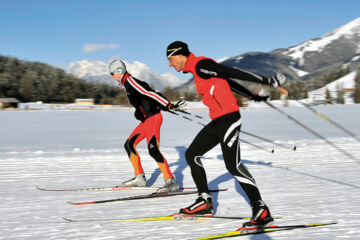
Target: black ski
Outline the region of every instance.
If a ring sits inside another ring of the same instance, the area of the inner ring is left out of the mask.
[[[163,197],[175,196],[180,195],[196,194],[199,192],[194,190],[195,191],[180,191],[176,192],[160,193],[154,193],[142,195],[133,196],[129,197],[120,198],[112,199],[100,200],[96,201],[80,202],[69,202],[70,204],[77,205],[88,205],[95,204],[112,202],[121,201],[133,200],[142,199],[152,198]],[[224,191],[228,189],[219,189],[217,190],[210,190],[210,192],[215,192]]]

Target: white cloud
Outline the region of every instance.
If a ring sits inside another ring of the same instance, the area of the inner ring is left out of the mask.
[[[85,44],[83,48],[83,51],[88,52],[93,52],[106,50],[118,48],[118,44]]]

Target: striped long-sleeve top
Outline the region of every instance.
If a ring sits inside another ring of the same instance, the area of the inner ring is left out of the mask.
[[[146,82],[137,79],[132,76],[127,72],[126,72],[123,77],[121,81],[125,88],[129,101],[135,108],[135,118],[143,122],[148,118],[158,113],[162,110],[167,110],[170,106],[170,101],[161,94],[152,89]]]

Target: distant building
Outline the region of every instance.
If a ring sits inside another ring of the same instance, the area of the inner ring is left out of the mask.
[[[94,99],[75,99],[75,104],[82,105],[94,105]]]
[[[16,108],[18,107],[18,103],[20,103],[20,101],[18,99],[14,98],[0,98],[0,109],[9,108]]]
[[[354,103],[354,98],[355,88],[348,88],[344,89],[344,103],[346,104],[350,104]]]

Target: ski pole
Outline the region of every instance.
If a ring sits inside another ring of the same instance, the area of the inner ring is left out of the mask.
[[[306,130],[324,141],[347,156],[352,159],[357,161],[359,160],[352,155],[339,147],[318,133],[308,127],[291,116],[283,111],[276,107],[272,104],[268,102],[265,102],[266,104],[286,117],[291,120],[295,123],[302,127]]]
[[[296,151],[296,146],[294,145],[293,147],[291,146],[287,146],[283,144],[279,143],[276,142],[269,139],[264,138],[260,136],[254,134],[241,130],[241,132],[247,135],[257,138],[270,143],[280,146],[284,148],[291,148],[293,149],[292,150]]]
[[[317,115],[323,119],[327,121],[335,126],[348,134],[356,140],[360,142],[360,139],[353,133],[332,120],[325,115],[321,113],[313,108],[308,104],[305,103],[298,100],[298,102],[299,102],[303,105],[308,109],[313,112]]]
[[[240,131],[245,134],[262,140],[273,144],[276,145],[280,146],[284,148],[290,148],[295,151],[296,151],[296,146],[288,146],[278,143],[276,143],[276,142],[269,139],[264,138],[254,134],[241,130]],[[202,119],[203,117],[197,115],[193,115],[193,114],[184,110],[176,110],[178,111],[188,115],[197,117]]]
[[[188,115],[194,116],[198,118],[203,119],[203,117],[195,114],[191,114],[191,113],[181,109],[176,109],[176,111],[178,111]]]
[[[192,119],[185,116],[179,114],[173,111],[168,110],[168,112],[169,112],[183,118],[193,122],[195,122],[203,126],[206,126],[206,124],[196,121],[195,121]],[[183,113],[186,111],[181,110],[183,111],[175,110]],[[187,113],[190,115],[191,115],[190,113],[186,112]]]
[[[243,142],[253,146],[257,148],[261,149],[267,152],[268,152],[268,150],[264,148],[253,143],[251,143],[245,140],[243,140],[239,138],[239,140]],[[207,126],[206,125],[200,122],[195,121],[192,119],[185,116],[182,116],[183,118],[193,122],[195,122],[203,126]],[[175,112],[169,110],[167,111],[180,117],[181,117],[181,115]],[[274,153],[274,149],[272,149],[271,153]],[[187,114],[191,115],[190,113]]]
[[[295,100],[317,115],[326,121],[327,121],[335,126],[345,132],[356,140],[360,142],[360,140],[356,135],[339,124],[335,122],[328,117],[310,106],[310,105],[303,102],[299,100]],[[281,93],[287,96],[288,96],[288,91],[285,89],[281,87],[280,86],[279,90]]]
[[[268,152],[268,150],[263,147],[260,146],[255,144],[239,138],[240,141],[255,147],[257,148],[265,151]],[[274,153],[274,149],[273,149],[269,152]]]

